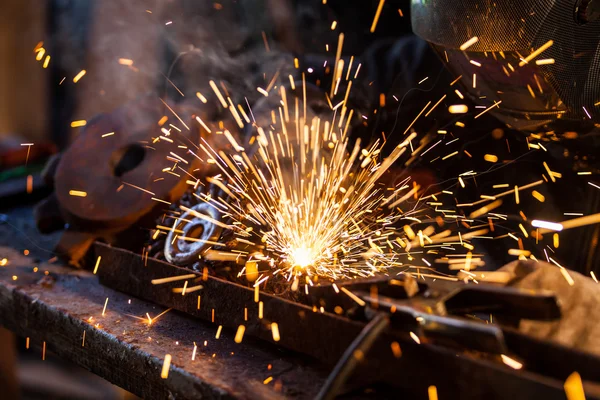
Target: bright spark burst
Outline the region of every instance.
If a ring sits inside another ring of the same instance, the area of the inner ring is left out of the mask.
[[[312,114],[306,96],[305,73],[299,72],[302,77],[301,88],[291,74],[286,76],[296,97],[288,95],[278,80],[279,72],[269,81],[265,79],[256,90],[271,107],[260,117],[259,111],[235,103],[223,83],[210,80],[209,84],[223,110],[228,110],[240,129],[252,123],[253,135],[248,144],[220,121],[218,126],[204,117],[194,116],[205,135],[194,151],[188,150],[196,159],[218,168],[219,173],[206,179],[207,183],[221,190],[226,196],[213,196],[203,193],[193,193],[202,201],[210,204],[224,216],[221,222],[204,215],[191,215],[232,231],[236,241],[225,243],[204,241],[212,247],[202,254],[202,259],[246,264],[238,276],[244,276],[257,287],[271,276],[281,273],[289,279],[295,277],[291,290],[298,290],[299,275],[316,275],[334,279],[370,276],[401,265],[404,273],[413,268],[423,277],[422,268],[436,273],[434,265],[422,255],[437,254],[435,263],[447,263],[451,270],[469,270],[485,264],[481,259],[452,253],[464,247],[470,255],[475,247],[472,240],[504,239],[519,242],[519,251],[509,251],[509,255],[536,260],[533,249],[522,248],[533,244],[538,249],[543,234],[599,222],[596,214],[558,223],[535,220],[525,223],[511,224],[502,206],[524,208],[530,198],[544,204],[546,197],[534,189],[529,197],[524,195],[532,188],[555,183],[563,176],[543,161],[545,172],[542,179],[520,186],[512,182],[491,185],[493,189],[506,189],[502,192],[479,193],[477,198],[460,202],[453,189],[433,193],[407,178],[398,184],[385,185],[380,182],[391,166],[406,152],[409,157],[400,167],[408,171],[430,151],[431,163],[453,163],[464,154],[471,159],[474,155],[467,151],[444,147],[462,139],[452,132],[452,127],[466,128],[468,123],[501,106],[501,99],[473,114],[465,104],[450,105],[447,112],[452,117],[459,115],[464,118],[438,130],[435,137],[425,132],[417,134],[413,127],[420,118],[428,118],[433,111],[443,112],[440,106],[448,94],[428,102],[402,134],[404,141],[392,151],[388,158],[383,158],[383,144],[378,141],[365,146],[359,140],[352,142],[347,135],[354,113],[348,106],[349,94],[360,69],[341,57],[345,34],[339,33],[331,84],[325,95],[329,109],[317,116]],[[458,191],[472,185],[470,179],[488,179],[488,171],[469,170],[455,177]],[[487,147],[479,156],[497,169],[510,166]],[[181,130],[171,123],[156,140],[169,147]],[[550,41],[520,60],[523,65],[533,61],[554,43]],[[546,151],[540,136],[531,135],[527,149],[531,151]],[[208,143],[218,135],[230,144],[229,149]],[[170,162],[188,164],[183,157],[171,151]],[[464,51],[478,42],[478,37],[472,37],[460,47]],[[464,97],[458,89],[452,88],[463,77],[459,76],[449,85],[460,99]],[[201,180],[193,176],[186,182],[196,190]],[[154,237],[171,229],[157,225]],[[509,61],[504,71],[508,77],[515,69]],[[390,95],[380,94],[380,106],[384,106]],[[185,128],[190,129],[166,103],[169,110]],[[196,97],[204,104],[209,100],[197,91]],[[540,65],[553,63],[553,58],[535,62]],[[267,273],[257,265],[268,264],[272,269]],[[538,77],[534,75],[537,89],[542,92]],[[554,247],[558,247],[558,237],[552,236]],[[167,121],[166,115],[158,123],[162,127]],[[153,195],[146,189],[123,183]],[[534,97],[536,88],[532,84],[529,89]],[[527,222],[525,214],[519,209],[519,215]],[[300,69],[298,59],[294,59],[295,68]],[[169,174],[176,167],[161,170]],[[181,212],[193,211],[181,205]],[[437,273],[431,277],[449,279]],[[188,237],[181,237],[177,240],[195,240]],[[496,52],[485,56],[497,58]],[[483,63],[472,61],[477,68]],[[507,231],[503,236],[496,228]],[[184,288],[175,288],[183,294]]]
[[[324,121],[316,115],[305,118],[299,115],[302,108],[296,101],[294,114],[288,106],[283,90],[278,124],[265,127],[255,124],[256,144],[251,153],[238,144],[229,132],[224,132],[236,153],[228,154],[214,149],[204,140],[200,145],[201,155],[213,160],[222,173],[207,180],[226,192],[230,201],[204,196],[203,200],[222,210],[233,220],[228,226],[242,243],[254,243],[265,247],[265,255],[276,272],[283,271],[291,275],[312,274],[334,278],[349,276],[367,276],[395,265],[401,265],[395,252],[383,250],[390,241],[389,235],[382,234],[386,227],[400,218],[401,214],[386,206],[407,186],[395,187],[384,196],[384,189],[378,181],[398,157],[403,154],[409,140],[394,149],[389,157],[379,161],[382,148],[379,142],[362,149],[360,139],[351,148],[346,134],[352,113],[343,110],[340,118]]]

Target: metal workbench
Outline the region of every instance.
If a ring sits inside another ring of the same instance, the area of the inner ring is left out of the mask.
[[[0,268],[0,324],[30,341],[30,351],[39,353],[41,359],[44,349],[73,362],[115,384],[144,398],[235,398],[270,399],[287,397],[312,398],[318,391],[328,371],[313,360],[248,337],[239,345],[233,341],[234,332],[223,330],[219,340],[215,339],[216,325],[188,317],[175,311],[168,312],[148,325],[146,313],[153,317],[166,310],[162,307],[134,298],[101,285],[95,275],[88,271],[78,270],[62,265],[57,261],[49,264],[54,237],[41,237],[36,231],[28,208],[4,214],[0,229],[0,259],[7,258],[8,264]],[[160,377],[165,354],[172,354],[172,362],[167,380]],[[195,341],[197,347],[196,360],[191,360]],[[30,251],[26,257],[22,252],[26,249]],[[106,312],[102,314],[107,297]]]

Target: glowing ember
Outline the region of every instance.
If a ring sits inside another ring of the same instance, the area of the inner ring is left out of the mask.
[[[300,247],[290,250],[290,260],[292,265],[304,268],[314,264],[317,257],[314,250],[310,248],[302,246],[304,247]]]

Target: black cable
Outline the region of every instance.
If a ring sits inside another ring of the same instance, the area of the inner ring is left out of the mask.
[[[331,400],[335,398],[339,392],[342,386],[350,376],[363,357],[354,357],[357,351],[364,356],[366,355],[376,340],[387,327],[390,323],[387,314],[379,313],[367,324],[346,350],[328,377],[325,383],[316,397],[315,400]]]

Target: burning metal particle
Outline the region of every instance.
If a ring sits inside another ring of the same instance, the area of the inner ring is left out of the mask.
[[[410,336],[417,344],[421,344],[421,342],[419,338],[415,333],[411,331],[410,333],[409,331]]]
[[[199,285],[187,288],[189,287],[186,286],[187,282],[186,280],[186,282],[182,288],[175,288],[171,291],[174,293],[189,293],[194,292],[200,290],[204,288],[202,285]]]
[[[550,40],[533,52],[520,62],[519,64],[520,68],[536,57],[544,51],[553,45],[553,40]]]
[[[105,301],[104,308],[103,306],[102,316],[106,315],[105,314],[105,313],[107,306],[109,298],[107,297]]]
[[[73,82],[76,83],[86,74],[86,70],[82,70],[73,78]]]
[[[531,255],[531,252],[527,250],[515,249],[509,249],[508,252],[509,255],[516,256],[524,256],[526,257]]]
[[[366,304],[364,301],[344,287],[341,287],[340,290],[362,307],[363,306],[367,305]]]
[[[464,51],[473,45],[478,42],[478,38],[476,35],[468,40],[459,47],[461,51]]]
[[[564,267],[561,267],[560,270],[561,273],[567,282],[570,286],[573,286],[575,283],[573,279],[568,272]]]
[[[501,358],[504,363],[510,367],[517,370],[521,369],[523,366],[523,364],[505,355],[501,354]]]
[[[475,120],[487,112],[494,108],[499,106],[502,102],[503,101],[497,101],[491,106],[487,108],[483,111],[474,117]]]
[[[181,291],[182,296],[184,296],[187,288],[188,282],[189,281],[185,281],[184,284],[183,288],[182,289],[182,293]]]
[[[536,60],[536,65],[545,65],[554,64],[555,62],[556,61],[552,58],[548,59],[546,59]]]
[[[442,156],[442,160],[445,160],[454,156],[458,154],[458,151],[456,151],[454,152],[449,154],[443,157]],[[460,180],[460,177],[459,178]]]
[[[381,13],[385,2],[385,0],[380,0],[378,7],[371,26],[370,31],[372,33],[374,33],[379,19]]]
[[[187,275],[183,275],[170,277],[155,279],[151,280],[151,284],[155,285],[177,281],[182,280],[195,278],[197,276],[194,274],[185,274]]]
[[[221,93],[219,89],[213,80],[211,80],[210,79],[209,84],[213,90],[217,97],[223,107],[223,108],[227,109],[228,107],[228,105]]]
[[[72,121],[70,125],[73,128],[86,126],[87,122],[86,120],[75,120],[77,121]]]
[[[100,264],[101,258],[101,256],[98,256],[93,272],[93,274],[96,274],[98,270]]]
[[[244,325],[240,325],[238,328],[234,339],[235,343],[239,343],[238,344],[242,342],[245,330],[246,329]]]
[[[536,228],[541,228],[550,230],[555,231],[562,231],[563,229],[563,224],[551,222],[539,220],[531,220],[531,225]]]
[[[402,353],[401,348],[398,342],[395,341],[391,343],[391,349],[394,356],[394,357],[399,358],[401,357]]]
[[[425,115],[425,117],[428,117],[431,112],[448,96],[446,94],[442,96],[433,106]],[[439,134],[442,131],[438,131]]]
[[[276,343],[277,342],[280,340],[280,335],[278,325],[277,323],[273,322],[272,324],[271,322],[271,327],[273,339]]]
[[[564,384],[564,389],[568,400],[585,400],[585,395],[582,380],[580,374],[577,372],[573,372],[566,380]]]
[[[194,341],[194,346],[191,359],[193,362],[195,359],[195,358],[197,350],[197,346],[195,342]]]
[[[538,200],[539,201],[543,203],[545,200],[545,196],[544,196],[540,193],[538,191],[534,190],[533,192],[532,190],[532,196]]]
[[[41,48],[37,50],[36,59],[37,61],[41,61],[45,54],[45,49],[43,48]]]
[[[449,106],[448,111],[452,114],[463,114],[468,112],[468,106],[463,104],[459,104],[457,105],[453,105]]]
[[[170,354],[166,354],[164,360],[161,372],[161,378],[163,379],[167,379],[168,377],[171,361],[172,357]]]
[[[436,386],[432,385],[428,387],[428,394],[429,400],[438,400],[438,395]]]

